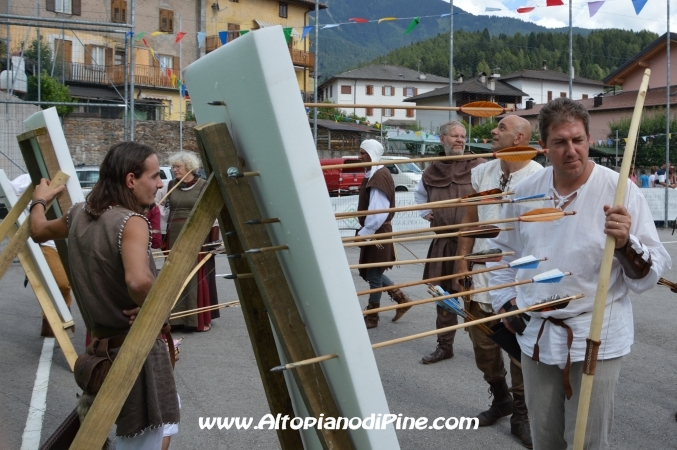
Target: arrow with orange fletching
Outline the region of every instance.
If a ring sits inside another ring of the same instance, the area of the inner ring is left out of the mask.
[[[367,104],[341,104],[340,108],[364,108],[387,109],[409,109],[439,111],[457,111],[475,117],[490,117],[502,114],[511,111],[515,110],[511,108],[505,108],[496,103],[487,101],[476,101],[457,107],[431,106],[407,105],[389,105]],[[305,103],[304,106],[308,108],[334,108],[338,105],[330,103]]]
[[[547,153],[546,149],[539,150],[528,146],[517,146],[506,148],[495,152],[478,154],[469,154],[446,156],[429,157],[412,159],[402,159],[395,162],[399,164],[410,162],[421,162],[444,161],[466,160],[480,158],[495,158],[511,162],[521,162],[531,160],[537,155]],[[348,168],[368,167],[384,165],[384,161],[369,162],[327,165],[320,166],[322,170],[342,169]]]

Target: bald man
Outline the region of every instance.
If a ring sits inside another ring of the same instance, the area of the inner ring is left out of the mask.
[[[530,427],[524,395],[524,384],[520,362],[510,356],[510,366],[512,389],[509,390],[506,381],[506,372],[500,347],[475,327],[470,327],[469,333],[473,346],[477,367],[483,372],[485,381],[489,383],[493,399],[490,408],[478,415],[479,426],[490,426],[502,417],[512,414],[511,421],[511,432],[519,438],[525,447],[532,448]],[[543,169],[541,165],[533,161],[513,162],[496,159],[471,169],[472,194],[496,188],[507,191],[524,178]],[[528,145],[532,132],[530,122],[518,116],[506,116],[492,131],[492,151],[498,151],[510,147]],[[499,219],[501,205],[467,206],[463,223]],[[490,294],[486,292],[472,295],[469,310],[470,314],[479,319],[494,316]],[[489,249],[488,239],[477,239],[470,237],[460,237],[456,255],[461,255]],[[488,273],[473,275],[473,289],[488,287]],[[467,260],[456,261],[455,270],[456,274],[470,270]],[[485,268],[484,264],[475,263],[476,269]],[[486,323],[489,326],[495,325],[498,321]]]

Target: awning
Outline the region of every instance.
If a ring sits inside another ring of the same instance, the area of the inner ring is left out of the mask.
[[[121,96],[115,90],[97,87],[92,87],[68,85],[70,96],[76,98],[81,99],[102,100],[124,102],[124,92],[120,90]]]
[[[282,26],[284,29],[284,25],[261,20],[259,19],[254,19],[254,22],[260,27],[258,28],[263,28],[277,26]],[[296,30],[296,28],[292,28],[292,36],[300,39],[301,38],[301,34],[299,34]]]

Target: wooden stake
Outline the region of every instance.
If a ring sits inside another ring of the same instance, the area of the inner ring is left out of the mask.
[[[552,301],[541,303],[524,308],[504,313],[489,316],[484,318],[447,327],[433,330],[395,339],[374,344],[371,345],[372,349],[376,349],[414,340],[459,329],[481,324],[528,312],[536,311],[559,304],[582,298],[584,294],[579,294]],[[338,354],[329,354],[301,361],[290,363],[272,368],[271,371],[279,371],[301,367],[307,365],[338,358]]]
[[[601,263],[595,300],[588,340],[586,346],[586,357],[584,363],[578,407],[574,439],[574,450],[583,450],[585,443],[585,435],[594,376],[594,369],[597,359],[597,353],[592,351],[590,342],[599,343],[602,329],[611,269],[616,242],[615,238],[607,235]],[[646,69],[643,76],[630,124],[629,132],[614,198],[613,206],[622,205],[624,201],[629,173],[639,128],[642,111],[649,83],[651,69]]]

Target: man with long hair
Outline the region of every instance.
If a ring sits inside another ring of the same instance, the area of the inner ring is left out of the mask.
[[[45,205],[59,194],[64,188],[50,189],[48,180],[43,179],[34,191],[30,217],[31,236],[37,242],[53,239],[69,239],[69,263],[73,275],[72,288],[80,302],[82,317],[95,342],[107,341],[109,355],[114,359],[130,328],[130,317],[144,302],[155,280],[156,270],[150,251],[150,227],[145,216],[146,209],[153,204],[156,192],[162,185],[158,159],[153,149],[145,144],[130,142],[122,142],[111,147],[101,164],[99,180],[87,198],[87,202],[76,204],[58,220],[46,220]],[[118,448],[161,449],[163,425],[179,423],[179,406],[170,358],[164,342],[159,335],[117,419]],[[85,410],[89,407],[82,402],[92,402],[95,393],[85,391],[80,404]]]

